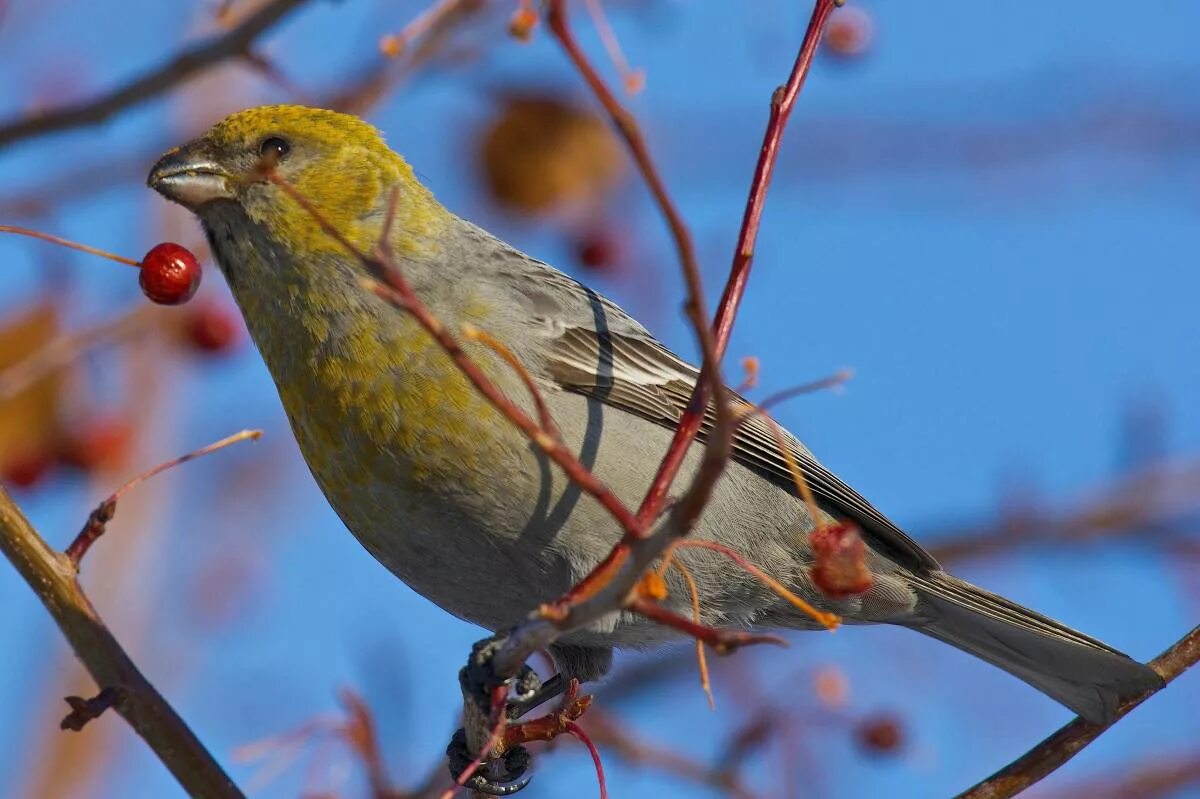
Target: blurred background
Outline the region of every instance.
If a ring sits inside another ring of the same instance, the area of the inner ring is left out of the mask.
[[[795,399],[776,414],[830,466],[967,578],[1087,631],[1144,661],[1162,651],[1200,619],[1200,315],[1200,4],[1187,0],[983,4],[854,0],[836,14],[783,146],[746,301],[730,349],[730,375],[747,355],[761,362],[758,397],[850,366],[856,374],[844,390]],[[97,125],[0,144],[0,224],[21,224],[137,258],[159,240],[175,240],[205,255],[205,284],[191,304],[164,310],[144,301],[132,269],[29,239],[0,234],[0,478],[48,541],[64,548],[98,502],[135,472],[246,427],[264,428],[264,438],[169,472],[132,492],[85,563],[82,584],[128,651],[243,788],[255,797],[403,797],[449,784],[440,760],[461,703],[456,673],[480,630],[446,615],[380,568],[343,528],[305,470],[272,386],[192,219],[143,187],[156,156],[241,106],[280,101],[340,106],[370,118],[450,208],[611,295],[679,352],[696,352],[680,313],[679,268],[662,220],[579,79],[541,25],[523,42],[508,32],[516,2],[313,2],[300,4],[241,56]],[[790,650],[756,649],[714,661],[715,712],[699,688],[693,648],[623,656],[585,723],[601,745],[613,797],[949,796],[999,768],[1070,718],[1068,712],[1007,675],[904,629],[860,628],[792,636]],[[772,89],[787,76],[812,5],[807,2],[706,3],[677,0],[595,0],[570,4],[576,34],[644,126],[654,155],[698,242],[711,298],[725,278]],[[0,795],[23,798],[176,796],[180,790],[144,744],[111,713],[75,733],[59,732],[63,696],[96,690],[29,587],[0,565]],[[0,0],[0,126],[118,87],[206,37],[223,34],[265,3],[246,0],[132,0],[119,6],[64,0]],[[1186,674],[1032,792],[1039,796],[1200,796],[1200,674]],[[593,767],[583,747],[563,738],[539,760],[528,798],[595,795]]]

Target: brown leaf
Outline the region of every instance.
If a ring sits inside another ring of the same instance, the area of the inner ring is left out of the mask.
[[[38,379],[14,396],[0,399],[0,466],[50,450],[59,433],[59,399],[64,381],[62,372],[54,372]],[[61,328],[55,305],[45,303],[19,312],[0,322],[0,373],[40,350],[57,337]]]
[[[480,135],[478,143],[479,165],[487,188],[492,197],[509,211],[532,215],[547,213],[572,204],[598,204],[623,177],[625,163],[621,148],[606,121],[556,96],[524,94],[507,96],[495,116]]]

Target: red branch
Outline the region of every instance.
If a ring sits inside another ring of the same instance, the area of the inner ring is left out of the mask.
[[[582,727],[574,721],[566,721],[566,728],[569,733],[584,744],[592,758],[595,768],[599,785],[600,799],[608,799],[606,779],[600,754],[595,744]]]
[[[715,398],[716,423],[712,441],[724,438],[726,449],[732,432],[731,415],[723,400],[724,386],[719,367],[721,353],[709,328],[700,272],[691,236],[654,163],[635,119],[620,103],[582,51],[568,25],[564,0],[550,0],[547,6],[547,25],[625,140],[630,152],[667,223],[676,244],[688,293],[684,309],[694,328],[701,347],[703,368],[683,419],[638,512],[638,519],[648,526],[658,515],[687,449],[699,430],[705,407]]]
[[[759,644],[771,644],[779,646],[788,646],[784,639],[776,635],[747,633],[742,631],[719,629],[696,622],[689,618],[673,612],[654,602],[639,596],[628,603],[628,609],[653,621],[678,630],[709,645],[718,654],[728,654],[744,646]]]
[[[817,0],[788,82],[773,93],[762,147],[756,164],[728,279],[713,321],[713,364],[719,362],[726,350],[741,299],[744,295],[752,264],[761,217],[783,135],[792,110],[810,69],[823,29],[832,10],[841,3],[836,0]],[[696,435],[703,420],[703,388],[706,377],[702,374],[693,393],[688,410],[680,421],[666,457],[639,511],[642,519],[655,517],[681,464],[687,448]]]

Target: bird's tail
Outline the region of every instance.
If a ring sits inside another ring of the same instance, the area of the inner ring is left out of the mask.
[[[932,572],[910,577],[919,597],[911,627],[982,659],[1014,675],[1091,722],[1106,723],[1113,718],[1121,700],[1164,685],[1161,677],[1153,670],[1106,645],[1049,618],[942,572]]]

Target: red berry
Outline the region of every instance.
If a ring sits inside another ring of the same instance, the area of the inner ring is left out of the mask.
[[[587,232],[578,238],[575,243],[576,256],[582,266],[596,270],[604,270],[615,266],[618,260],[618,243],[610,230],[602,229],[596,229]]]
[[[69,432],[61,442],[58,451],[58,459],[65,465],[88,471],[121,462],[126,454],[132,441],[134,430],[128,421],[115,417],[100,417],[91,420]]]
[[[51,460],[48,453],[43,451],[28,451],[18,453],[4,464],[1,477],[4,483],[19,489],[29,489],[34,487],[43,479],[50,469],[51,465]]]
[[[196,350],[203,353],[217,354],[230,350],[240,339],[240,329],[234,314],[229,310],[216,304],[206,303],[196,309],[185,321],[184,333],[188,344]]]
[[[143,293],[153,302],[166,305],[177,305],[185,302],[195,294],[201,280],[201,269],[197,257],[186,248],[172,242],[163,242],[150,249],[142,259],[139,280]]]
[[[863,9],[851,6],[837,8],[829,19],[824,37],[824,45],[834,55],[850,58],[862,55],[870,48],[873,37],[873,25],[871,16]]]
[[[863,721],[858,727],[855,734],[859,746],[868,753],[875,754],[883,754],[892,753],[903,745],[903,731],[899,720],[890,716],[877,716]]]

